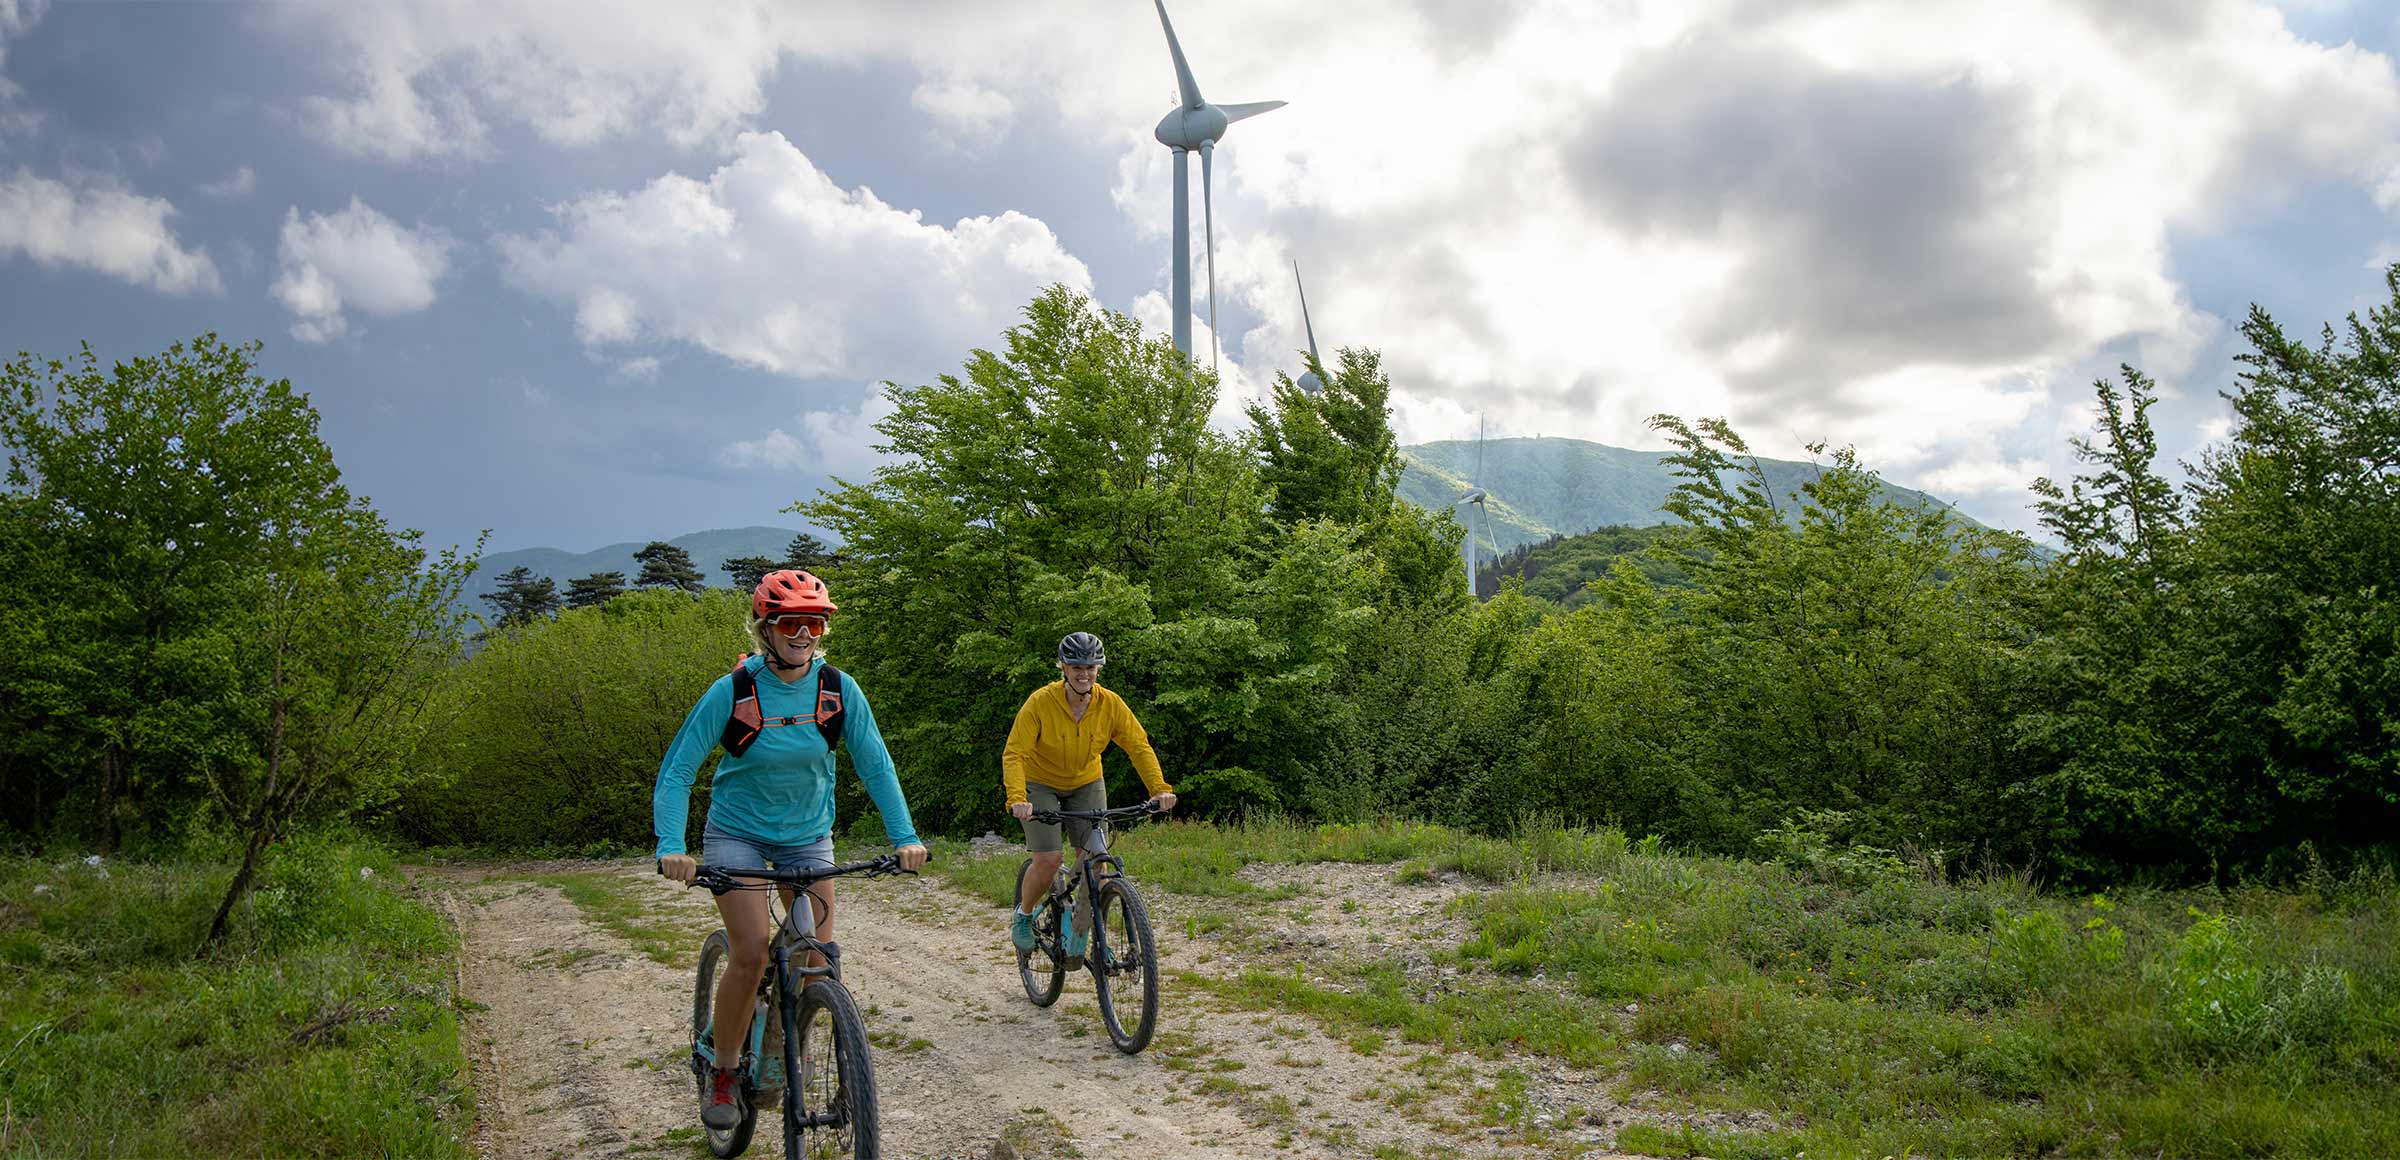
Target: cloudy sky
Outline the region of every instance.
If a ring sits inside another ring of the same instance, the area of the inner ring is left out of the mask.
[[[1155,10],[1141,0],[827,0],[142,3],[0,0],[0,350],[133,356],[205,330],[266,342],[265,366],[310,391],[347,477],[397,521],[453,543],[490,527],[494,549],[599,544],[765,521],[827,479],[871,471],[879,380],[924,381],[991,343],[1039,287],[1063,282],[1165,330],[1171,159],[1149,132],[1177,95]],[[2382,299],[2381,265],[2400,259],[2400,12],[2384,2],[2213,0],[1762,2],[1755,0],[1385,0],[1339,5],[1183,0],[1170,13],[1207,98],[1292,104],[1234,127],[1217,153],[1217,292],[1229,416],[1303,345],[1289,262],[1302,263],[1319,341],[1383,350],[1403,440],[1541,433],[1653,448],[1647,414],[1726,415],[1770,455],[1826,440],[1995,524],[2030,529],[2026,482],[2070,469],[2064,441],[2088,425],[2089,381],[2130,360],[2166,383],[2162,444],[2186,456],[2223,431],[2238,321],[2253,301],[2302,331]]]

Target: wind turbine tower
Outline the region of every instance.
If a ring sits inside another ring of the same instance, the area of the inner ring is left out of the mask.
[[[1313,326],[1310,322],[1306,302],[1304,285],[1301,281],[1299,268],[1295,259],[1294,264],[1295,282],[1299,295],[1310,358],[1315,365],[1323,366],[1313,334]],[[1313,368],[1304,368],[1304,372],[1299,378],[1296,385],[1306,394],[1313,396],[1322,392],[1324,384]]]
[[[1488,492],[1480,486],[1480,474],[1483,463],[1484,425],[1480,416],[1475,461],[1476,465],[1468,490],[1452,506],[1466,506],[1465,519],[1467,534],[1464,549],[1465,573],[1471,601],[1479,598],[1477,590],[1477,568],[1479,553],[1478,531],[1488,535]]]
[[[1281,100],[1224,105],[1211,104],[1204,99],[1182,51],[1161,0],[1155,1],[1176,71],[1181,103],[1160,120],[1154,132],[1156,140],[1172,149],[1174,174],[1172,279],[1173,343],[1188,358],[1191,354],[1190,320],[1191,314],[1188,203],[1188,154],[1197,149],[1201,158],[1209,288],[1209,318],[1212,334],[1212,371],[1216,369],[1217,353],[1213,273],[1213,217],[1212,150],[1232,123],[1285,105]]]

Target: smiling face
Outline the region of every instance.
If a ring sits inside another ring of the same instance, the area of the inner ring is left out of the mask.
[[[766,644],[770,661],[780,668],[793,668],[807,663],[817,642],[829,627],[827,618],[820,615],[786,614],[767,619],[761,625],[760,637]]]
[[[1096,681],[1097,674],[1102,666],[1097,664],[1083,665],[1062,663],[1060,667],[1067,690],[1078,696],[1085,696],[1089,695]]]

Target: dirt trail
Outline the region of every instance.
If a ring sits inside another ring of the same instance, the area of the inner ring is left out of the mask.
[[[951,1160],[1117,1154],[1164,1160],[1191,1157],[1340,1156],[1604,1156],[1617,1127],[1659,1117],[1622,1107],[1609,1095],[1614,1077],[1576,1072],[1536,1058],[1497,1061],[1338,1038],[1303,1015],[1241,1011],[1176,978],[1181,971],[1229,975],[1254,962],[1299,969],[1340,956],[1387,955],[1438,972],[1409,948],[1457,938],[1439,905],[1456,887],[1394,885],[1390,867],[1278,866],[1246,872],[1263,885],[1289,883],[1306,893],[1272,904],[1192,901],[1149,891],[1164,980],[1159,1037],[1143,1055],[1125,1058],[1107,1044],[1086,973],[1071,975],[1065,997],[1046,1011],[1026,1002],[1001,925],[1004,911],[926,878],[842,883],[839,922],[846,977],[871,1031],[886,1156]],[[462,934],[461,989],[470,1011],[466,1033],[479,1093],[478,1156],[701,1156],[692,1086],[683,1064],[691,982],[688,954],[672,967],[656,963],[535,878],[553,873],[612,874],[630,884],[657,921],[688,932],[692,949],[717,920],[709,898],[622,863],[515,863],[421,869],[419,879],[436,886]],[[765,1112],[750,1156],[775,1156],[780,1139],[773,1111]],[[1238,915],[1233,926],[1188,937],[1185,913]]]

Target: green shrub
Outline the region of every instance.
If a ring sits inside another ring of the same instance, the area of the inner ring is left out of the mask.
[[[2170,957],[2151,971],[2163,991],[2166,1019],[2188,1047],[2210,1055],[2242,1055],[2320,1045],[2333,1037],[2352,1004],[2354,989],[2347,970],[2315,963],[2296,970],[2262,963],[2249,926],[2229,915],[2192,910],[2193,921],[2173,946]]]

